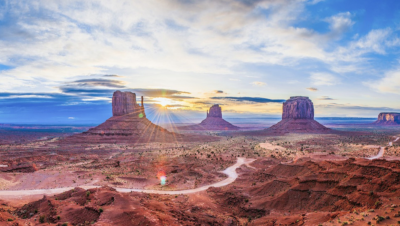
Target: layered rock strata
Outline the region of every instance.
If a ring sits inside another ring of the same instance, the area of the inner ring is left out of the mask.
[[[378,118],[377,121],[374,122],[374,124],[381,125],[400,125],[400,113],[386,112],[378,114]]]
[[[314,120],[314,107],[312,101],[307,97],[295,96],[283,103],[283,107],[282,120],[276,124],[267,129],[267,131],[278,133],[287,133],[294,132],[303,133],[324,132],[331,131],[329,129]]]
[[[200,124],[189,126],[178,127],[178,129],[185,130],[237,130],[240,128],[238,127],[233,125],[222,118],[222,110],[220,106],[218,105],[213,105],[207,112],[207,117]]]

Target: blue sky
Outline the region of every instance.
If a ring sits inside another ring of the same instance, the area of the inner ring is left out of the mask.
[[[227,117],[241,117],[280,116],[282,100],[295,95],[309,96],[314,101],[316,116],[376,117],[381,111],[400,111],[399,95],[400,91],[400,1],[394,0],[375,1],[367,0],[158,0],[113,1],[41,0],[36,1],[0,0],[0,122],[9,123],[98,123],[111,116],[110,102],[113,90],[132,91],[144,96],[149,110],[168,108],[170,113],[187,119],[199,117],[213,104],[220,103]]]

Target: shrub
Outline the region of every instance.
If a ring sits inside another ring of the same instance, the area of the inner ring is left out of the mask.
[[[39,218],[39,222],[41,223],[45,223],[45,215],[41,215]]]

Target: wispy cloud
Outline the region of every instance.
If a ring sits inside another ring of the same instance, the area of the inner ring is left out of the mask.
[[[4,9],[7,13],[8,22],[2,24],[0,48],[2,52],[0,62],[5,65],[18,66],[12,69],[0,72],[0,76],[14,76],[22,83],[31,83],[37,74],[44,78],[51,79],[56,73],[59,80],[65,80],[77,75],[98,74],[118,68],[148,68],[153,70],[174,71],[197,73],[235,73],[235,68],[239,65],[248,63],[278,65],[292,65],[307,59],[314,59],[330,64],[339,59],[340,52],[331,53],[324,48],[330,40],[313,29],[293,25],[301,17],[307,3],[315,3],[320,1],[286,0],[222,1],[205,0],[201,1],[171,1],[157,0],[121,1],[112,4],[106,1],[87,0],[83,3],[50,1],[25,2],[27,1],[9,1]],[[353,24],[350,13],[344,12],[328,18],[330,29],[336,33],[342,33]],[[369,40],[376,40],[372,34],[353,45],[360,49],[371,45]],[[379,47],[369,48],[381,51]],[[218,18],[217,22],[210,18]],[[113,73],[108,77],[116,77]]]
[[[374,81],[369,81],[363,83],[370,87],[374,90],[383,93],[389,93],[400,94],[400,69],[397,70],[389,71],[385,73],[381,79]]]
[[[322,86],[333,86],[351,95],[351,91],[342,89],[339,85],[350,84],[368,93],[371,86],[375,92],[399,94],[400,80],[396,69],[400,43],[399,33],[393,24],[393,18],[365,13],[372,20],[366,20],[360,25],[362,14],[345,7],[322,12],[310,5],[318,3],[317,8],[339,3],[319,0],[202,0],[141,0],[101,1],[95,0],[79,1],[73,0],[67,1],[45,0],[31,1],[15,0],[6,2],[0,9],[0,77],[6,80],[0,84],[2,92],[20,93],[16,95],[0,97],[7,100],[59,101],[71,105],[106,102],[115,90],[132,91],[150,98],[163,97],[181,101],[183,106],[196,102],[211,102],[208,96],[238,95],[268,97],[273,91],[285,96],[304,91],[305,86],[310,91],[329,91],[332,87],[322,90]],[[264,100],[235,100],[241,104],[268,103],[268,99]],[[383,101],[390,107],[397,101],[384,96],[376,105]],[[232,104],[235,99],[220,99]],[[360,26],[374,29],[359,31]],[[217,92],[204,94],[214,89],[222,89]],[[240,105],[234,105],[231,110],[239,109]],[[47,93],[58,93],[62,96],[54,96]],[[267,85],[263,81],[268,82],[268,89],[260,88]],[[168,87],[168,89],[154,88],[148,87]],[[241,111],[249,110],[246,105]]]
[[[342,34],[348,30],[354,23],[351,19],[351,15],[350,12],[346,12],[344,13],[340,13],[331,17],[327,18],[326,21],[330,23],[330,27],[331,31],[329,35],[333,37],[336,37]]]
[[[319,72],[313,72],[315,73],[311,73],[310,80],[313,82],[311,83],[318,86],[321,85],[334,85],[338,83],[339,81],[339,79],[335,76],[329,73]]]
[[[265,86],[266,84],[266,83],[258,81],[253,82],[251,84],[255,86]]]
[[[319,98],[316,99],[319,100],[336,100],[332,98],[327,96],[323,96]]]
[[[80,79],[82,80],[78,80],[68,83],[67,87],[68,86],[72,86],[87,87],[94,87],[99,86],[111,88],[124,88],[125,86],[125,82],[116,80],[104,79]]]
[[[329,104],[315,105],[322,108],[333,108],[345,110],[357,110],[374,111],[378,112],[381,111],[395,111],[399,112],[400,110],[400,109],[396,108],[384,107],[363,106],[354,105],[346,104],[341,104],[331,103],[333,104]]]
[[[263,103],[281,103],[285,101],[286,100],[280,99],[272,99],[257,97],[212,97],[209,99],[224,100],[228,100],[242,102],[246,102]]]
[[[180,98],[184,98],[184,96],[180,96],[178,95],[186,94],[190,94],[190,92],[176,90],[166,89],[149,89],[141,88],[138,88],[134,89],[129,89],[133,92],[137,93],[138,95],[142,95],[150,97],[164,97],[171,98],[175,97]],[[193,97],[189,97],[187,98],[191,98]]]

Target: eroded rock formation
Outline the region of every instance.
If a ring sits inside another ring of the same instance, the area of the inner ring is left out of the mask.
[[[283,103],[283,107],[282,120],[276,124],[266,130],[275,133],[282,133],[297,132],[301,133],[326,132],[331,130],[314,120],[314,107],[312,101],[307,97],[295,96]]]
[[[209,110],[207,113],[207,118],[212,117],[218,118],[222,118],[222,110],[220,106],[218,105],[213,105]]]
[[[142,106],[138,105],[136,101],[136,94],[131,92],[125,92],[117,91],[113,93],[112,104],[112,108],[113,116],[120,116],[134,113],[138,114],[142,113],[143,115],[141,116],[144,116],[143,96],[142,95],[142,100],[141,102]]]
[[[14,172],[31,173],[37,171],[38,169],[34,163],[27,162],[23,162],[23,163],[14,164],[7,167],[0,167],[0,172]]]
[[[382,113],[380,113],[378,117],[377,121],[374,122],[374,124],[383,125],[400,125],[400,113],[386,112]]]
[[[181,141],[202,140],[206,141],[217,140],[214,138],[210,139],[210,137],[193,137],[186,135],[179,134],[171,132],[159,126],[154,124],[146,118],[146,116],[142,96],[141,105],[136,103],[136,93],[117,91],[113,93],[112,104],[112,110],[113,116],[98,126],[90,129],[82,134],[75,135],[61,141],[59,142],[91,143],[136,143],[159,142],[174,142]]]
[[[312,101],[307,97],[295,96],[296,97],[291,97],[290,99],[283,103],[283,110],[282,119],[314,119],[314,109]]]
[[[221,107],[217,104],[218,105],[213,105],[207,112],[207,117],[201,123],[196,125],[179,127],[179,129],[184,130],[237,130],[240,128],[238,127],[233,125],[222,118],[222,111]]]

